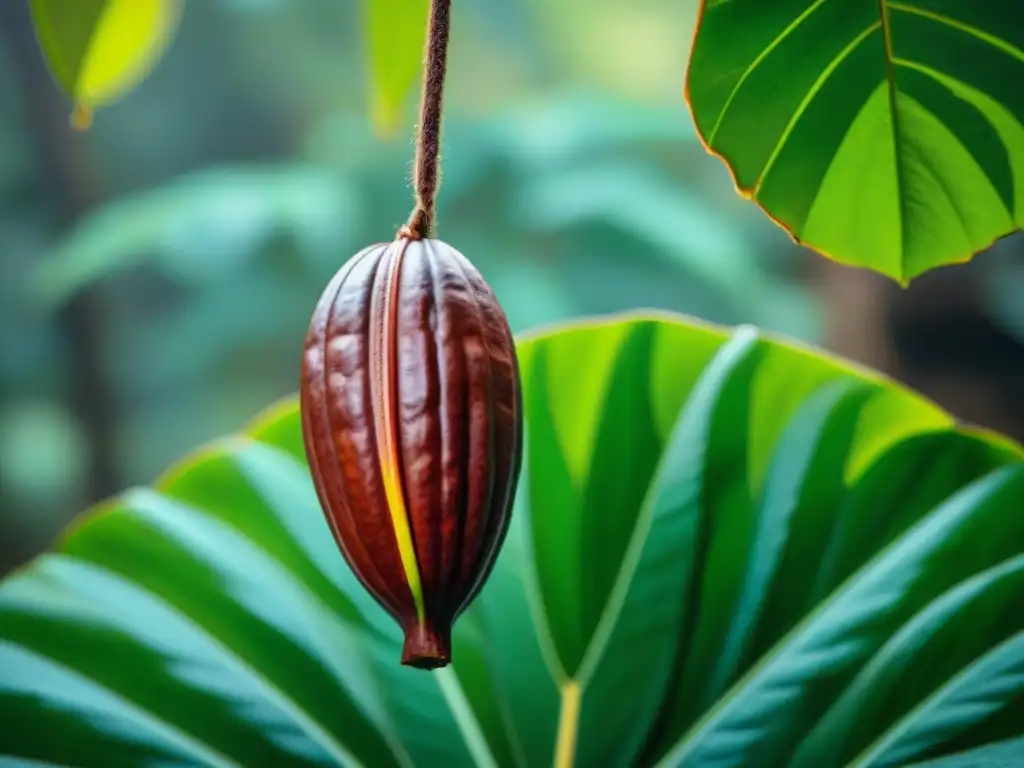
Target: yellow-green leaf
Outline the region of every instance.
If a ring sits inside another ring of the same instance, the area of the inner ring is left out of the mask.
[[[365,15],[372,119],[375,129],[384,134],[392,134],[401,123],[402,109],[421,69],[426,35],[429,0],[365,0]]]
[[[180,18],[183,0],[29,0],[37,37],[52,76],[75,102],[74,124],[80,128],[88,128],[93,108],[114,102],[133,88],[148,74],[164,52]]]

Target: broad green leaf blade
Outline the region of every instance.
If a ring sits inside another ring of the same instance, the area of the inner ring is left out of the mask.
[[[728,163],[739,191],[757,201],[795,239],[840,262],[873,269],[904,283],[935,266],[962,262],[1024,224],[1024,96],[1017,85],[1024,77],[1024,19],[1015,0],[881,0],[874,2],[799,0],[765,3],[756,0],[704,1],[687,76],[687,96],[697,128],[708,149]]]
[[[757,335],[745,328],[723,347],[697,383],[662,454],[646,498],[637,502],[639,513],[622,566],[578,675],[581,689],[580,731],[587,736],[579,741],[578,758],[585,765],[607,762],[625,764],[633,762],[672,682],[670,673],[687,649],[696,616],[697,600],[712,522],[705,512],[705,498],[715,490],[707,485],[724,446],[716,444],[713,426],[724,418],[735,418],[748,392],[731,379],[748,377],[758,359]],[[628,708],[615,706],[624,699],[632,702]]]
[[[930,748],[947,740],[960,731],[998,711],[1024,690],[1024,632],[1019,632],[969,666],[888,731],[853,761],[852,765],[858,768],[878,765],[886,768],[903,765],[906,759],[919,756]]]
[[[520,486],[512,519],[503,548],[487,585],[469,612],[478,616],[487,638],[487,657],[499,706],[507,707],[504,718],[512,747],[514,764],[521,768],[548,763],[554,751],[559,705],[559,691],[555,682],[557,661],[544,614],[529,547],[528,517],[529,473],[525,467],[520,476]]]
[[[103,685],[95,682],[83,673],[5,640],[0,640],[0,658],[5,670],[4,694],[25,694],[45,697],[52,708],[67,708],[96,728],[110,731],[124,738],[128,745],[159,749],[166,757],[216,768],[243,768],[243,764],[231,759],[190,734],[182,731]],[[59,745],[43,745],[33,750],[32,756],[58,754]],[[18,702],[7,699],[3,702],[15,711]],[[58,759],[74,762],[74,753]],[[10,722],[5,711],[5,723]],[[70,648],[80,653],[82,649]]]
[[[964,581],[929,604],[898,631],[855,678],[801,744],[792,761],[792,768],[804,768],[850,762],[858,750],[867,750],[872,741],[883,741],[883,731],[895,735],[909,728],[896,722],[930,719],[933,731],[941,728],[937,742],[950,739],[989,713],[983,705],[960,710],[957,717],[934,718],[922,713],[922,695],[942,698],[938,690],[962,669],[968,674],[974,661],[1024,626],[1024,613],[1014,610],[1014,603],[1024,591],[1024,555],[1019,555]],[[1022,676],[1016,688],[1009,686],[1003,692],[1011,695],[1024,684]],[[924,751],[919,739],[917,754],[904,753],[901,762]],[[914,680],[916,684],[908,694],[906,680]]]
[[[1024,532],[1024,517],[1004,514],[1009,501],[1024,494],[1024,463],[995,471],[949,499],[874,558],[817,608],[740,679],[669,751],[658,766],[677,766],[708,761],[721,766],[745,766],[757,753],[759,764],[770,764],[767,755],[757,752],[760,744],[771,744],[777,751],[771,765],[778,763],[801,733],[803,708],[812,707],[816,697],[827,696],[832,685],[849,676],[914,612],[951,585],[975,572],[985,561],[1017,555]]]
[[[524,348],[523,388],[527,414],[525,465],[531,479],[525,486],[533,551],[541,595],[562,675],[568,679],[575,675],[610,592],[664,440],[691,384],[722,338],[709,330],[667,325],[663,329],[648,321],[626,324],[602,324],[580,328]],[[664,390],[661,382],[676,376],[677,387]],[[688,358],[681,354],[685,342],[692,341],[692,355]],[[629,452],[621,451],[625,440],[632,446]]]
[[[367,54],[370,78],[371,115],[375,128],[383,134],[392,134],[401,123],[403,108],[422,68],[427,30],[429,0],[363,0],[364,6]]]
[[[679,668],[669,689],[668,723],[671,730],[679,721],[687,722],[702,710],[709,695],[713,669],[723,650],[723,642],[741,595],[743,573],[734,564],[745,561],[753,544],[756,524],[749,480],[750,470],[749,430],[745,427],[751,423],[753,403],[752,393],[760,364],[764,361],[766,349],[762,346],[744,364],[731,371],[728,380],[723,382],[722,407],[715,414],[710,429],[700,503],[708,520],[706,557],[700,565],[701,571],[695,599],[698,609],[693,619],[692,636],[685,651],[685,665]]]
[[[68,551],[109,566],[163,596],[229,644],[303,706],[318,723],[331,732],[342,750],[331,762],[356,765],[409,765],[415,762],[473,765],[449,704],[435,678],[397,667],[400,645],[397,628],[384,624],[358,644],[355,633],[374,624],[353,617],[351,608],[335,612],[315,594],[324,593],[323,576],[311,591],[262,547],[282,556],[280,528],[267,527],[269,506],[255,502],[241,472],[230,473],[232,464],[216,452],[174,474],[164,483],[165,497],[148,491],[127,494],[126,519],[108,514],[96,518],[68,539]],[[289,484],[280,482],[283,472],[299,470],[293,459],[277,454],[278,490],[287,492]],[[199,496],[206,492],[208,509],[201,512],[169,498]],[[294,514],[302,498],[313,500],[311,485],[303,495],[278,498]],[[309,516],[329,535],[319,510],[312,505]],[[418,705],[393,697],[395,690],[407,691]],[[292,554],[289,564],[299,574],[307,573]],[[270,467],[264,466],[264,481],[276,476]],[[383,689],[375,671],[386,677]],[[251,448],[244,440],[234,447]],[[341,759],[346,751],[357,756]],[[207,516],[223,516],[221,522]]]
[[[523,396],[525,412],[542,414],[540,418],[526,420],[524,470],[529,476],[518,495],[525,493],[528,497],[530,543],[535,563],[544,620],[551,638],[559,677],[566,678],[572,675],[582,656],[586,641],[579,596],[583,580],[581,542],[583,521],[579,511],[579,494],[558,436],[557,425],[543,414],[551,408],[548,379],[549,351],[540,346],[530,358],[530,367],[524,371]],[[559,510],[559,515],[541,514],[545,506]]]
[[[1014,764],[1024,752],[1024,737],[985,745],[976,749],[960,752],[925,762],[914,763],[910,768],[1013,768]]]
[[[1010,739],[1015,739],[1022,735],[1020,723],[1024,722],[1024,696],[1020,696],[1013,702],[1005,706],[978,725],[965,732],[958,735],[951,741],[929,752],[927,758],[935,758],[968,750],[980,745],[990,744]]]
[[[498,765],[523,765],[522,751],[509,722],[509,705],[503,688],[492,674],[487,646],[490,640],[478,612],[468,612],[456,625],[453,632],[453,663],[455,678],[453,685],[444,682],[445,690],[454,691],[454,685],[458,685],[467,707],[472,711],[475,723],[468,726],[475,730],[475,737],[485,743],[475,745],[474,758],[479,766],[489,759]]]
[[[834,501],[842,496],[848,479],[860,466],[906,431],[946,423],[947,417],[881,381],[870,381],[843,366],[799,350],[766,342],[752,380],[745,384],[749,406],[737,405],[714,427],[718,442],[731,446],[709,478],[705,504],[715,523],[711,550],[705,564],[696,636],[677,684],[673,687],[649,754],[660,754],[690,726],[763,651],[758,649],[759,638],[780,622],[786,631],[811,607],[810,597],[818,554],[826,544]],[[766,584],[748,581],[743,569],[765,567],[757,560],[772,544],[768,514],[783,514],[784,505],[765,511],[755,509],[752,499],[761,491],[765,470],[786,463],[786,453],[799,452],[792,443],[812,439],[806,432],[822,415],[815,412],[816,398],[844,384],[874,395],[867,401],[854,395],[832,416],[831,433],[814,452],[814,474],[802,512],[795,520],[801,527],[787,529],[783,563],[764,605],[757,602]],[[783,452],[773,459],[771,449]]]
[[[527,453],[510,532],[489,583],[454,629],[454,667],[433,674],[399,666],[400,631],[360,585],[337,551],[308,477],[295,399],[272,407],[244,432],[199,451],[149,488],[130,491],[78,521],[57,548],[0,585],[0,719],[0,761],[119,768],[172,764],[250,766],[269,756],[276,765],[492,766],[653,764],[668,752],[666,763],[785,766],[820,720],[841,745],[821,766],[863,755],[885,761],[922,760],[1019,737],[1024,695],[1015,692],[1017,651],[1005,645],[1020,630],[1018,613],[999,607],[992,584],[943,613],[941,600],[1024,555],[1024,522],[1017,513],[1024,488],[1024,451],[997,436],[956,428],[950,415],[884,378],[790,342],[716,328],[660,313],[588,321],[520,339]],[[694,546],[696,511],[712,534]],[[1005,581],[1007,601],[1020,590]]]
[[[785,557],[761,611],[761,618],[748,647],[747,660],[750,664],[767,651],[812,608],[888,542],[954,492],[1010,460],[1005,452],[982,440],[945,430],[919,433],[900,442],[879,457],[851,487],[832,474],[832,491],[824,484],[807,498],[803,513],[790,533]],[[842,431],[822,447],[815,461],[828,463],[828,453],[855,449],[856,443]],[[827,481],[830,471],[820,463],[807,478],[812,486]],[[862,411],[862,416],[890,393],[877,391]]]
[[[381,637],[397,643],[400,635],[392,620],[384,614],[341,559],[320,508],[305,465],[290,460],[266,446],[242,438],[232,444],[233,451],[224,457],[223,472],[180,475],[167,494],[185,502],[215,510],[220,518],[258,544],[305,584],[307,588],[342,617],[373,630]],[[281,420],[286,419],[299,429],[298,403]]]
[[[122,514],[98,517],[66,543],[67,553],[105,566],[157,594],[212,633],[296,701],[363,764],[400,764],[401,758],[389,754],[396,748],[391,721],[380,700],[366,655],[349,629],[295,578],[247,538],[205,513],[145,489],[126,494]],[[204,472],[206,464],[192,472]]]
[[[37,37],[52,75],[76,104],[75,126],[81,128],[89,127],[92,109],[114,101],[136,86],[148,74],[165,51],[178,25],[184,0],[29,0]]]
[[[793,343],[784,338],[772,338],[759,365],[752,397],[750,425],[748,469],[752,494],[760,494],[776,447],[790,419],[804,402],[822,387],[845,376],[882,390],[865,406],[844,471],[845,482],[853,483],[878,455],[908,435],[931,429],[950,428],[954,423],[952,417],[933,403],[897,385],[889,379],[812,348]]]
[[[887,453],[878,459],[845,496],[832,522],[833,529],[831,539],[825,548],[814,586],[815,599],[821,599],[847,578],[872,554],[904,531],[935,506],[962,487],[1014,458],[1006,449],[974,436],[945,430],[920,433],[898,443]]]
[[[468,625],[457,627],[454,641],[468,662],[460,667],[458,678],[446,672],[424,680],[416,671],[396,667],[402,637],[392,621],[361,586],[340,557],[321,512],[305,466],[261,444],[242,440],[234,443],[233,460],[247,484],[236,483],[233,490],[204,484],[191,490],[194,497],[217,499],[221,514],[303,578],[306,584],[338,613],[374,633],[373,650],[392,686],[418,691],[416,699],[430,717],[425,720],[419,707],[399,718],[396,728],[408,744],[416,745],[417,759],[456,761],[468,756],[445,739],[450,730],[457,727],[477,764],[487,764],[494,745],[502,755],[511,749],[496,726],[493,710],[478,698],[490,686],[483,669],[470,661],[478,640]],[[290,452],[292,456],[304,462],[302,443],[286,436],[299,434],[300,424],[297,402],[275,408],[271,416],[251,431],[254,435]],[[261,496],[273,516],[261,522],[253,512],[261,507],[251,498],[253,490]],[[188,496],[183,486],[185,478],[178,478],[174,495],[184,498]],[[474,709],[473,696],[487,721],[487,727],[481,724]],[[295,544],[308,560],[298,560]],[[246,516],[238,517],[237,510],[248,509]],[[337,592],[326,584],[324,576],[331,581]],[[237,497],[239,491],[248,495],[243,500]]]
[[[206,734],[205,741],[223,753],[231,753],[234,745],[244,745],[245,751],[234,754],[237,759],[252,760],[263,754],[275,754],[274,759],[308,765],[329,765],[333,759],[352,759],[346,749],[255,667],[159,597],[102,568],[64,556],[50,555],[40,562],[34,578],[24,578],[4,594],[0,604],[5,638],[38,648],[40,630],[56,621],[71,621],[92,633],[111,638],[92,650],[93,657],[109,654],[110,668],[127,670],[125,679],[110,678],[105,684],[140,708],[172,723],[180,717],[180,706],[187,704],[201,720],[189,720],[190,735]],[[50,648],[55,661],[80,652],[81,648]],[[182,698],[190,690],[207,696]],[[132,605],[131,613],[123,612],[124,605]],[[217,746],[220,739],[231,741]]]
[[[819,388],[794,414],[778,444],[760,501],[756,504],[752,540],[738,600],[709,680],[709,694],[718,695],[735,679],[740,663],[757,660],[751,652],[760,628],[772,622],[785,607],[805,608],[816,563],[815,554],[827,538],[831,516],[826,513],[843,497],[845,468],[855,443],[854,434],[865,402],[876,392],[875,388],[845,378]]]
[[[637,522],[637,516],[657,467],[663,447],[650,399],[651,357],[657,337],[657,328],[649,323],[630,328],[618,348],[615,361],[605,380],[604,402],[594,434],[587,481],[581,500],[580,562],[583,577],[581,581],[581,613],[584,649],[592,644],[593,636],[602,619]],[[586,673],[578,668],[576,676],[585,677]]]

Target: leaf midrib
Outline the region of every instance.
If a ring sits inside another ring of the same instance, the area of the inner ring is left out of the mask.
[[[901,145],[901,134],[897,103],[898,95],[896,80],[891,25],[889,14],[889,0],[878,0],[879,13],[884,45],[888,104],[889,104],[895,162],[895,177],[897,196],[897,210],[896,225],[899,229],[899,271],[898,280],[902,283],[906,283],[908,275],[906,226],[907,214],[907,203],[905,197],[905,172],[903,166],[904,161]]]

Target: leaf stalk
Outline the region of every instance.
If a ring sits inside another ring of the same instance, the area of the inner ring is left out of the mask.
[[[450,0],[431,0],[426,41],[419,121],[417,128],[413,183],[415,191],[415,207],[407,222],[399,231],[398,236],[418,240],[432,235],[436,217],[436,197],[440,179],[440,140],[443,100],[447,61],[447,53],[450,28]]]

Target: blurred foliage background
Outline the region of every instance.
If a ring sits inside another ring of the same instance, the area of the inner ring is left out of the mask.
[[[203,442],[239,427],[271,401],[296,389],[301,341],[316,298],[334,271],[360,247],[392,237],[412,206],[409,182],[415,98],[408,99],[405,127],[392,136],[377,135],[368,116],[367,72],[361,4],[336,0],[210,0],[188,4],[178,37],[156,71],[124,101],[99,113],[91,132],[76,135],[67,125],[71,107],[51,83],[31,32],[25,0],[8,0],[0,12],[0,574],[43,549],[78,510],[130,484],[150,482],[170,463]],[[698,143],[681,93],[697,0],[590,0],[584,14],[574,0],[467,0],[455,9],[446,114],[439,235],[475,261],[500,298],[516,331],[567,318],[638,307],[674,309],[720,323],[751,323],[825,346],[894,374],[965,418],[1024,438],[1024,248],[1016,236],[968,266],[939,270],[902,291],[882,278],[838,267],[796,246],[755,207],[736,196],[727,172]]]

